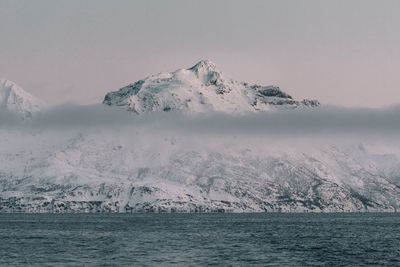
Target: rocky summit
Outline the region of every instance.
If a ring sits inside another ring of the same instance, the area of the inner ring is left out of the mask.
[[[180,69],[176,71],[156,74],[122,88],[117,91],[106,94],[103,103],[110,106],[118,106],[138,114],[159,111],[171,111],[175,110],[187,113],[201,113],[213,111],[227,113],[241,113],[265,111],[278,108],[318,107],[321,104],[316,100],[310,100],[306,99],[301,101],[295,100],[288,94],[284,92],[277,86],[262,86],[243,82],[239,82],[226,76],[218,69],[214,63],[208,60],[202,60],[192,67],[187,69]]]

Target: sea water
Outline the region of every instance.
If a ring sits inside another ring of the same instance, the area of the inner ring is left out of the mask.
[[[400,266],[400,215],[396,213],[285,214],[279,213],[246,214],[219,214],[0,214],[0,266],[198,266],[211,265],[234,266],[321,266],[358,266],[375,265]]]

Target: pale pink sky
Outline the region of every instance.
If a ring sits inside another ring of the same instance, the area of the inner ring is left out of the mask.
[[[62,1],[27,0],[23,1],[1,0],[0,5],[0,76],[14,81],[35,95],[52,104],[71,103],[88,104],[101,102],[106,92],[117,89],[131,82],[162,71],[171,71],[193,65],[200,59],[210,59],[227,75],[239,80],[267,85],[276,84],[296,98],[315,98],[326,104],[373,107],[400,104],[400,74],[400,0],[346,0],[324,1],[319,0],[235,1]]]

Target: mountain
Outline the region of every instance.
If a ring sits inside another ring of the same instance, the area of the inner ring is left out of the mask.
[[[301,143],[271,140],[265,137],[257,138],[251,137],[242,139],[231,135],[215,136],[176,136],[151,130],[145,131],[139,130],[123,132],[116,130],[92,133],[36,133],[32,135],[27,133],[1,132],[0,147],[0,212],[199,212],[323,212],[398,211],[400,207],[400,168],[399,151],[392,148],[382,147],[381,152],[371,144],[366,147],[361,144],[350,145],[317,143],[313,140],[305,140]]]
[[[45,107],[44,103],[35,97],[24,90],[13,82],[5,79],[0,79],[0,110],[5,110],[18,116],[24,118],[31,118],[35,114],[41,111]]]
[[[0,212],[341,212],[398,211],[400,207],[400,144],[393,135],[370,136],[364,127],[341,135],[334,133],[326,134],[321,127],[311,127],[302,120],[307,116],[318,126],[321,119],[315,116],[322,109],[304,109],[318,106],[319,102],[310,100],[297,101],[277,87],[250,85],[227,78],[209,61],[202,61],[191,68],[152,76],[106,95],[104,104],[120,107],[142,115],[129,117],[129,113],[109,109],[101,105],[101,111],[88,108],[78,115],[62,109],[15,128],[0,125]],[[42,110],[40,102],[11,82],[1,80],[1,106],[26,118]],[[283,109],[282,112],[269,112],[270,116],[276,115],[265,122],[266,114],[249,114],[272,109]],[[187,114],[217,111],[227,114],[191,116]],[[150,115],[144,113],[178,110],[181,114],[160,112]],[[335,120],[331,129],[340,128]],[[229,124],[221,123],[232,120]]]
[[[245,82],[239,82],[225,76],[222,72],[218,70],[215,64],[208,60],[202,60],[192,67],[188,69],[181,69],[174,72],[162,73],[148,77],[122,88],[117,91],[106,94],[103,103],[110,106],[118,106],[138,114],[156,111],[169,111],[176,110],[183,111],[187,113],[195,113],[213,111],[228,113],[239,113],[263,111],[275,108],[283,108],[314,107],[319,106],[319,102],[315,100],[307,100],[299,101],[295,100],[288,94],[282,91],[276,86],[262,86],[254,84],[252,85]]]

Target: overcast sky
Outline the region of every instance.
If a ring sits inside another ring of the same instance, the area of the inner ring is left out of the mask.
[[[264,1],[112,1],[88,0],[84,1],[0,0],[0,76],[12,80],[35,95],[52,104],[68,103],[89,104],[101,102],[105,93],[155,73],[189,67],[201,59],[210,59],[227,75],[239,80],[267,85],[275,84],[296,98],[315,98],[326,104],[372,107],[400,104],[400,0],[346,0],[324,1],[320,0]]]

